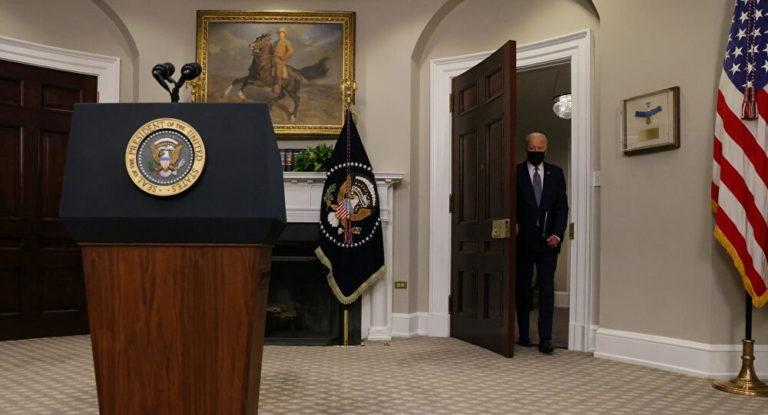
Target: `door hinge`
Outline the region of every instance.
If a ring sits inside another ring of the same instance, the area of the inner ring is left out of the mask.
[[[450,93],[449,98],[449,112],[453,113],[454,111],[454,94],[452,93]]]
[[[449,314],[452,314],[454,307],[453,308],[452,298],[452,294],[449,294],[448,300],[449,304],[449,311],[448,309]]]
[[[573,240],[575,236],[575,226],[573,222],[569,223],[569,239],[572,240]]]
[[[449,196],[449,213],[453,213],[454,210],[453,205],[454,198],[452,192]]]

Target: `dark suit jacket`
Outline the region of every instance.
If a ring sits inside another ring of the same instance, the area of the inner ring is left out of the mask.
[[[541,201],[537,207],[533,188],[528,170],[527,161],[517,165],[517,222],[519,229],[517,240],[518,249],[537,252],[560,252],[560,244],[555,248],[549,248],[545,241],[551,234],[559,237],[562,243],[568,222],[568,206],[564,173],[561,168],[545,162],[543,170],[543,185]]]

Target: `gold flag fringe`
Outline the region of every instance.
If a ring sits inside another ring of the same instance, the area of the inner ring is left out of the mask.
[[[744,265],[737,251],[724,234],[717,226],[715,226],[714,233],[715,238],[725,250],[731,258],[737,271],[741,276],[744,287],[751,297],[754,307],[759,308],[765,305],[768,300],[768,290],[761,296],[756,295],[749,278],[747,277]]]
[[[714,230],[714,236],[715,238],[730,257],[741,278],[744,287],[752,299],[753,306],[757,308],[763,307],[768,301],[768,290],[761,296],[756,295],[751,282],[746,273],[745,267],[736,249],[716,224]],[[712,199],[710,207],[715,215],[719,208],[718,204]]]
[[[386,271],[386,266],[384,265],[375,272],[350,295],[346,296],[342,293],[335,280],[333,273],[333,268],[331,263],[319,246],[314,252],[322,264],[328,268],[327,280],[333,293],[342,304],[349,305],[355,301],[369,288],[385,275]]]

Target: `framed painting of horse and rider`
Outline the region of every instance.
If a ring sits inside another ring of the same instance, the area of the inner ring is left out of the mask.
[[[199,102],[267,102],[270,106],[270,113],[276,133],[285,138],[337,135],[344,122],[344,103],[341,85],[346,81],[354,82],[355,12],[255,12],[199,10],[197,14],[197,60],[204,70],[193,86],[193,99]]]

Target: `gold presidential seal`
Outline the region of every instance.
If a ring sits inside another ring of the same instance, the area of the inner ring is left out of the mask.
[[[206,156],[204,144],[198,132],[189,124],[181,120],[170,118],[160,118],[148,122],[140,127],[131,137],[125,152],[125,164],[129,176],[136,186],[146,193],[163,197],[175,195],[183,192],[190,188],[201,176],[205,164]]]

